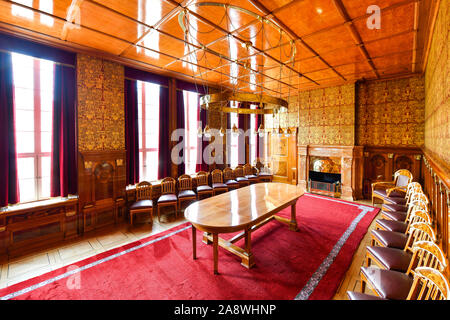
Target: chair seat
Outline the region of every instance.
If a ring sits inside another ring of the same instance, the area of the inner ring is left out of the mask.
[[[406,220],[407,214],[406,212],[394,211],[382,211],[382,217],[387,219],[404,222]]]
[[[347,291],[347,294],[350,300],[388,300],[383,298],[376,296],[367,294],[359,293],[360,292]]]
[[[177,196],[174,194],[164,194],[166,195],[161,195],[158,200],[158,203],[171,202],[177,202]]]
[[[269,173],[267,173],[262,172],[258,174],[258,176],[263,177],[270,177],[273,175]]]
[[[399,197],[404,198],[406,195],[406,191],[405,191],[394,190],[390,192],[389,197]]]
[[[206,192],[211,191],[212,193],[212,187],[208,185],[201,185],[203,186],[198,186],[196,189],[198,194],[198,192]]]
[[[382,206],[382,210],[385,211],[396,211],[407,212],[408,208],[406,205],[398,204],[384,203]]]
[[[383,265],[385,269],[397,271],[405,273],[407,271],[413,255],[401,249],[392,248],[375,246],[367,246],[367,251],[378,261]]]
[[[178,193],[178,198],[188,198],[192,197],[195,198],[196,196],[195,192],[191,190],[183,190]]]
[[[213,183],[212,186],[213,189],[223,188],[227,188],[227,185],[223,183]]]
[[[404,222],[386,219],[379,219],[375,222],[383,229],[389,231],[397,232],[401,233],[405,233],[407,229],[408,225],[408,224]]]
[[[130,210],[134,210],[143,209],[152,208],[153,206],[153,201],[151,200],[141,200],[137,201],[130,206]]]
[[[387,194],[386,190],[382,189],[376,189],[372,192],[375,194],[384,198],[385,196],[386,198]]]
[[[228,180],[224,183],[228,186],[233,185],[238,185],[238,182],[235,180],[229,179],[231,180]]]
[[[385,247],[404,249],[406,245],[408,237],[404,234],[403,233],[381,230],[372,230],[372,235]]]
[[[236,180],[237,182],[241,182],[248,181],[248,179],[244,177],[237,177]]]
[[[410,290],[413,283],[413,279],[404,273],[396,271],[382,269],[370,267],[361,267],[361,271],[371,285],[382,298],[388,299],[401,300],[405,300],[408,296]]]
[[[405,198],[401,197],[384,197],[384,202],[388,204],[396,204],[405,205],[407,201]]]
[[[246,179],[251,180],[257,179],[259,178],[255,175],[246,175],[245,178],[248,178]]]

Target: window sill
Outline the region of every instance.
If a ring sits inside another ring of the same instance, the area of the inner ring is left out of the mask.
[[[44,200],[32,201],[33,202],[21,203],[15,204],[0,208],[0,214],[7,213],[7,212],[23,210],[42,207],[50,205],[58,204],[63,203],[70,200],[78,199],[78,195],[70,195],[67,197],[56,197]]]

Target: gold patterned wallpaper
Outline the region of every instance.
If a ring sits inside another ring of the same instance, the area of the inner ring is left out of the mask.
[[[450,7],[449,1],[441,1],[439,10],[434,30],[425,76],[425,90],[426,94],[425,107],[425,147],[429,151],[439,160],[450,167],[450,125],[449,121],[450,113],[450,105],[449,98],[450,88],[449,83],[450,79],[449,72],[449,65],[450,61],[449,50],[449,43]]]
[[[296,96],[290,98],[289,103],[289,109],[287,113],[279,114],[274,117],[271,115],[265,116],[265,125],[266,129],[277,128],[280,123],[281,128],[292,127],[298,127],[298,145],[355,145],[355,84],[348,85],[338,86],[301,92]]]
[[[402,147],[421,147],[424,143],[424,117],[425,101],[424,78],[421,76],[385,81],[375,81],[357,84],[357,112],[356,139],[357,145],[371,146]]]
[[[125,122],[124,113],[124,68],[122,65],[99,58],[83,54],[77,54],[77,78],[78,100],[78,150],[80,151],[125,150],[125,145],[124,126]]]

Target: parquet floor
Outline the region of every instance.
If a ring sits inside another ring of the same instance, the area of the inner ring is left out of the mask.
[[[183,223],[186,221],[182,214],[178,214],[179,218],[169,217],[166,218],[162,216],[162,221],[160,224],[156,218],[152,225],[145,221],[138,222],[132,227],[125,222],[116,226],[112,226],[88,235],[83,236],[72,241],[30,254],[0,262],[0,289],[59,268],[73,264],[81,260],[106,251],[141,239],[168,229]],[[347,299],[346,290],[359,291],[359,269],[363,262],[365,255],[365,247],[370,243],[370,233],[368,232],[363,239],[358,249],[353,258],[352,263],[343,280],[334,298],[338,300],[343,300]],[[364,204],[370,204],[370,202],[365,200],[356,202]],[[373,222],[369,229],[370,230],[374,228],[376,222]]]

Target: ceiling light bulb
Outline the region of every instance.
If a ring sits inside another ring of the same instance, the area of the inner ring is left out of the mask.
[[[219,133],[219,134],[222,138],[225,134],[225,129],[224,131],[223,127],[221,127]]]
[[[316,10],[318,14],[322,14],[323,12],[324,11],[320,8],[317,8]]]
[[[201,127],[199,127],[197,131],[197,135],[200,139],[202,136],[203,132]]]
[[[259,128],[258,129],[258,133],[260,137],[263,137],[265,132],[264,133],[264,128],[263,124],[260,124]]]
[[[203,134],[204,132],[204,134],[206,138],[210,138],[211,136],[211,132],[209,126],[210,125],[206,125]]]
[[[235,123],[232,128],[232,135],[236,137],[237,136],[239,135],[239,131]]]

